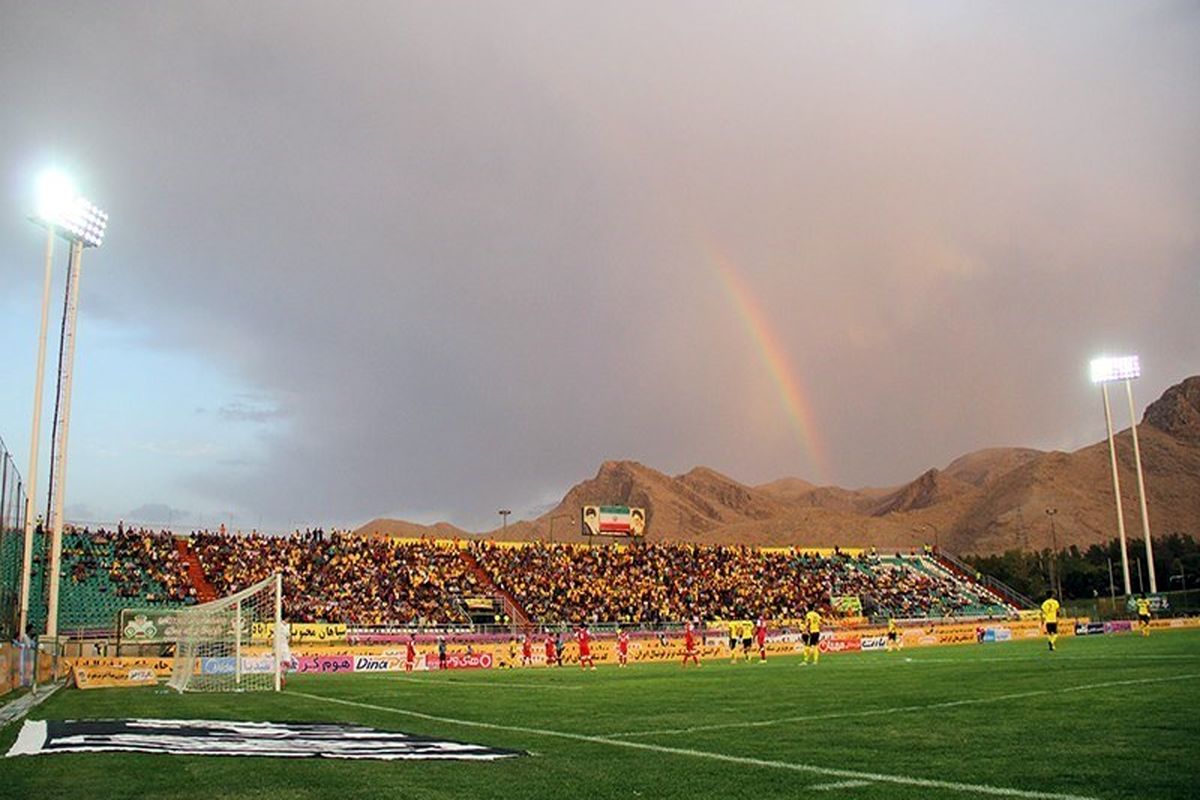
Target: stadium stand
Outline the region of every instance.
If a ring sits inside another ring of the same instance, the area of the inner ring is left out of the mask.
[[[519,547],[473,542],[471,550],[500,586],[510,592],[532,617],[544,623],[575,623],[587,620],[642,624],[700,618],[794,617],[814,606],[831,615],[833,596],[859,596],[865,613],[906,618],[955,615],[1004,615],[1009,610],[998,598],[972,588],[968,581],[929,566],[933,559],[915,556],[874,559],[836,553],[825,556],[796,550],[658,543],[627,547],[534,543]]]
[[[403,542],[352,536],[334,531],[329,537],[320,531],[283,537],[255,535],[235,536],[204,533],[192,535],[191,546],[220,596],[235,592],[279,570],[283,576],[285,617],[298,622],[332,621],[358,625],[469,623],[462,606],[462,596],[476,592],[477,581],[454,544],[429,541]]]
[[[23,537],[15,532],[0,538],[0,573],[11,597],[5,597],[4,607],[6,618],[5,628],[11,637],[16,635],[16,620],[18,612],[18,594],[20,583],[23,541]],[[38,598],[43,596],[43,574],[41,557],[42,541],[40,534],[35,534],[34,541],[33,579],[30,587],[31,597]],[[29,611],[29,624],[36,630],[40,630],[45,623],[45,609],[43,604],[32,602]]]
[[[278,571],[283,574],[284,616],[295,622],[338,622],[356,626],[516,624],[520,626],[605,622],[652,627],[691,619],[796,618],[813,606],[832,616],[835,598],[853,597],[860,603],[862,616],[904,618],[1004,616],[1013,611],[996,593],[929,555],[868,556],[837,551],[814,553],[792,549],[643,542],[631,545],[471,542],[379,539],[319,531],[275,536],[197,532],[184,539],[165,531],[84,529],[69,532],[65,539],[60,626],[67,630],[111,629],[122,607],[187,605],[238,591]],[[19,549],[6,540],[0,558],[4,565],[19,558]],[[44,623],[44,606],[33,618],[36,627]],[[41,550],[38,546],[34,573],[40,578]]]
[[[171,534],[146,531],[91,531],[84,529],[64,533],[60,626],[68,630],[75,628],[91,629],[111,627],[122,608],[139,605],[158,606],[178,606],[197,602],[194,588],[174,548]]]

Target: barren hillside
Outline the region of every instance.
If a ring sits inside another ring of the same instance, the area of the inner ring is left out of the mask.
[[[1070,453],[1037,451],[1026,448],[990,448],[961,456],[942,469],[931,469],[901,487],[854,489],[815,486],[797,477],[784,478],[759,486],[748,486],[705,466],[674,477],[633,461],[605,461],[595,476],[574,486],[555,508],[534,520],[511,524],[502,535],[511,539],[579,540],[578,508],[586,504],[624,504],[647,509],[647,538],[770,545],[915,547],[936,540],[943,548],[960,553],[992,553],[1015,547],[1049,547],[1053,536],[1059,546],[1105,542],[1116,535],[1116,520],[1106,440]],[[1200,535],[1200,375],[1173,386],[1148,407],[1138,427],[1152,532]],[[1141,536],[1131,436],[1127,428],[1116,437],[1127,536]],[[394,520],[375,520],[359,530],[364,533],[409,536],[471,536],[450,525],[423,526]],[[498,538],[502,531],[494,530],[479,535]]]

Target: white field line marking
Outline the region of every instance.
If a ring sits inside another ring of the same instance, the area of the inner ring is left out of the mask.
[[[696,726],[684,728],[632,731],[609,734],[603,738],[622,739],[633,737],[683,734],[741,728],[757,728],[797,722],[873,716],[951,708],[962,706],[1000,702],[1041,696],[1125,686],[1178,681],[1200,678],[1200,672],[1184,675],[1105,682],[1057,688],[1033,690],[986,697],[964,699],[934,703],[812,715],[795,716],[782,718]]]
[[[872,785],[870,781],[858,780],[847,780],[838,782],[824,783],[811,785],[805,788],[815,791],[826,791],[850,788],[855,788]]]
[[[436,684],[454,686],[478,686],[492,688],[520,688],[566,690],[580,690],[585,687],[574,685],[563,685],[530,683],[508,682],[465,681],[404,676],[388,676],[390,679],[419,684]]]
[[[829,664],[839,671],[862,669],[895,669],[897,664],[908,666],[922,664],[947,664],[966,665],[991,662],[1054,661],[1107,661],[1200,661],[1200,656],[1185,654],[1137,654],[1116,656],[1106,655],[1064,655],[1059,651],[1052,654],[1044,652],[1040,655],[1000,656],[978,656],[965,655],[961,658],[952,658],[920,655],[920,651],[936,648],[922,648],[886,654],[866,653],[838,654],[830,662],[822,661],[821,669],[825,670]],[[788,653],[767,664],[787,668],[796,663],[793,659],[799,655]]]
[[[955,659],[940,657],[905,657],[902,663],[943,663],[966,664],[985,662],[1046,661],[1047,663],[1061,661],[1113,661],[1115,657],[1098,655],[1094,656],[1084,655],[1051,655],[1047,653],[1039,656],[1029,656],[987,657]],[[1115,660],[1123,661],[1144,660],[1191,660],[1200,661],[1200,656],[1185,654],[1139,654],[1118,656]]]
[[[1091,797],[1069,794],[1044,792],[887,774],[877,774],[798,763],[760,759],[685,748],[671,747],[583,734],[444,717],[415,711],[288,690],[286,694],[325,702],[395,714],[439,723],[557,738],[638,750],[712,760],[742,765],[786,770],[852,780],[860,780],[995,796],[1022,798],[1029,800],[1098,800]]]

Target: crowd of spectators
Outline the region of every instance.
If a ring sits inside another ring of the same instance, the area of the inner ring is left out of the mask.
[[[919,569],[914,563],[865,557],[853,558],[838,552],[826,556],[795,550],[760,550],[750,547],[659,543],[638,543],[627,547],[537,543],[516,547],[484,542],[471,543],[472,553],[500,587],[512,594],[533,618],[546,623],[578,623],[586,621],[611,621],[629,624],[655,623],[685,619],[796,618],[812,607],[832,615],[833,597],[854,596],[860,598],[865,613],[880,613],[900,617],[947,615],[980,603],[980,598],[955,578]]]
[[[284,617],[297,622],[336,622],[360,626],[466,623],[464,601],[490,593],[474,569],[481,568],[495,586],[512,596],[533,621],[545,624],[596,622],[651,624],[691,619],[798,618],[811,607],[831,615],[836,597],[858,597],[864,614],[911,618],[972,613],[997,600],[975,585],[928,566],[932,559],[808,553],[800,550],[649,542],[600,546],[535,542],[518,545],[473,541],[466,557],[457,543],[372,538],[319,530],[283,536],[197,532],[188,537],[186,548],[170,532],[119,530],[75,531],[64,540],[64,575],[77,584],[93,581],[122,599],[190,604],[199,598],[182,551],[193,553],[217,597],[233,594],[279,571],[283,576]]]
[[[96,582],[98,591],[111,592],[117,597],[144,600],[149,603],[167,602],[188,604],[197,602],[196,589],[188,576],[186,565],[174,545],[174,539],[171,533],[144,529],[126,530],[123,526],[115,531],[100,529],[93,531],[86,528],[72,531],[63,538],[63,571],[74,584]]]
[[[911,618],[933,616],[951,616],[961,613],[975,613],[983,607],[1002,605],[1001,601],[980,587],[974,587],[948,574],[937,575],[905,563],[874,565],[870,581],[859,589],[865,613],[881,613],[902,618]]]
[[[282,536],[195,533],[189,542],[219,597],[243,589],[277,571],[283,575],[284,617],[297,622],[324,621],[360,625],[465,623],[461,598],[477,593],[477,580],[455,546],[428,541],[406,542],[319,531]]]

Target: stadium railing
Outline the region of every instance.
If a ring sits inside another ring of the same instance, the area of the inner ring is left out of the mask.
[[[1014,589],[1007,584],[989,575],[983,574],[976,570],[948,552],[937,550],[934,554],[936,559],[969,579],[979,583],[995,593],[1003,600],[1020,609],[1030,609],[1039,606],[1032,599]]]

